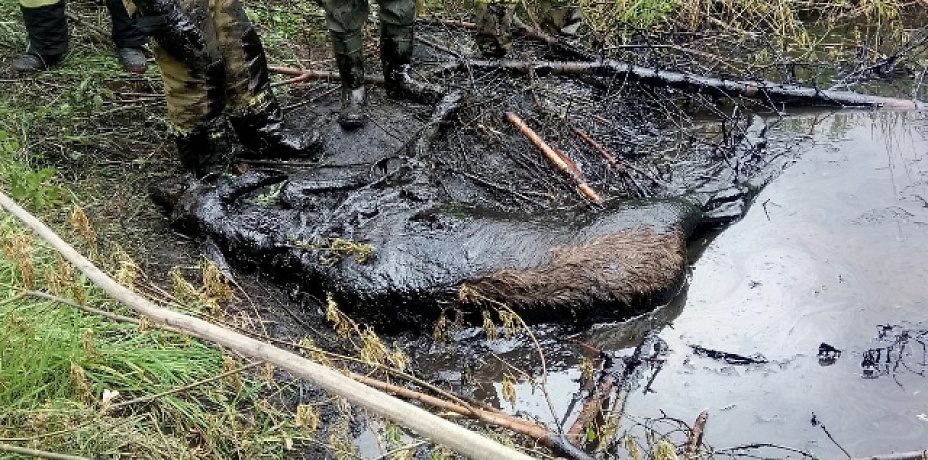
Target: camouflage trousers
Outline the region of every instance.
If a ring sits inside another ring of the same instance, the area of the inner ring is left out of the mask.
[[[366,23],[370,9],[369,0],[319,0],[325,12],[327,27],[332,33],[348,34],[360,31]],[[379,9],[378,16],[381,25],[404,27],[412,26],[415,22],[416,10],[416,0],[378,0]]]
[[[202,125],[218,118],[221,114],[240,115],[258,111],[273,101],[263,48],[258,35],[239,0],[130,0],[139,12],[138,24],[155,38],[155,57],[162,73],[169,117],[176,134],[185,134]]]
[[[476,27],[477,25],[476,42],[481,51],[490,57],[500,57],[512,52],[512,23],[516,8],[519,4],[519,0],[475,0]],[[532,3],[533,17],[545,32],[555,34],[560,33],[563,28],[572,22],[579,20],[579,8],[573,3],[563,0],[539,0]]]

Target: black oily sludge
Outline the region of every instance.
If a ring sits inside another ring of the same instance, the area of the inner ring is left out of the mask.
[[[315,191],[349,183],[316,178],[288,178],[275,171],[253,170],[237,178],[211,185],[199,184],[187,192],[171,213],[174,224],[188,234],[207,236],[209,243],[240,264],[246,263],[267,272],[282,282],[294,282],[314,294],[326,293],[365,319],[382,323],[422,324],[439,316],[444,308],[453,305],[472,310],[466,304],[490,299],[508,304],[532,320],[614,318],[626,315],[634,308],[666,300],[681,284],[685,266],[686,241],[702,218],[702,210],[685,200],[614,201],[599,211],[561,211],[537,216],[502,213],[440,202],[417,161],[408,158],[404,164],[374,183],[355,189],[340,205],[325,210],[309,204]],[[248,196],[270,184],[282,185],[281,199],[273,206],[257,204]],[[462,289],[472,294],[460,301]]]
[[[526,321],[581,322],[621,318],[668,300],[684,283],[687,243],[700,225],[728,222],[743,215],[758,190],[787,162],[766,152],[765,122],[757,116],[737,121],[739,130],[728,130],[723,144],[674,145],[632,98],[603,98],[598,113],[615,119],[614,127],[635,126],[641,129],[600,130],[599,138],[635,148],[625,160],[635,173],[612,171],[572,143],[569,126],[538,107],[538,95],[525,91],[517,81],[501,80],[488,87],[474,86],[472,92],[454,89],[476,84],[466,76],[456,76],[438,85],[406,75],[403,84],[411,100],[389,100],[372,91],[366,115],[374,122],[346,133],[333,121],[339,103],[334,96],[300,108],[289,116],[297,126],[319,128],[323,146],[313,163],[275,163],[289,172],[254,169],[238,177],[214,177],[208,183],[192,182],[187,192],[168,199],[174,226],[204,242],[212,257],[258,270],[319,300],[331,296],[340,307],[364,322],[428,328],[445,310],[454,309],[478,313],[490,300],[511,305]],[[568,149],[607,198],[603,208],[593,208],[569,195],[571,187],[500,114],[515,111],[561,148]],[[574,80],[550,80],[566,94],[593,96],[591,89]],[[429,59],[441,65],[441,58],[418,46],[422,63],[415,72],[427,75]],[[579,117],[571,121],[593,133],[595,119]],[[623,178],[632,185],[615,186]]]

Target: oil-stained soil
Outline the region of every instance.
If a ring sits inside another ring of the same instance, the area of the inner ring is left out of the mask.
[[[489,341],[483,328],[449,328],[445,345],[416,334],[395,334],[390,340],[411,355],[414,374],[459,394],[549,423],[569,425],[581,405],[579,356],[592,356],[576,339],[623,358],[649,333],[652,359],[634,373],[623,426],[638,437],[643,420],[673,417],[691,421],[703,407],[711,411],[705,441],[717,449],[752,443],[776,443],[827,457],[843,455],[822,428],[854,456],[924,448],[925,428],[925,314],[925,158],[924,121],[905,114],[838,116],[777,124],[746,115],[717,119],[681,109],[693,102],[684,95],[600,78],[571,79],[489,72],[437,76],[428,71],[455,56],[417,42],[415,77],[464,94],[460,107],[445,120],[426,153],[410,151],[435,109],[423,101],[390,101],[374,87],[367,127],[349,133],[333,122],[337,105],[330,83],[292,90],[288,103],[313,100],[287,114],[290,123],[322,130],[326,148],[317,162],[250,164],[252,174],[208,185],[189,200],[228,198],[212,221],[234,225],[232,231],[205,226],[204,214],[191,213],[176,222],[195,239],[211,241],[225,256],[246,296],[230,308],[231,322],[292,343],[308,336],[330,351],[340,347],[324,320],[325,292],[356,281],[364,267],[375,267],[388,242],[395,254],[426,247],[431,257],[464,273],[450,254],[461,245],[429,241],[442,228],[488,227],[510,239],[482,244],[499,251],[483,253],[481,261],[500,268],[503,255],[541,254],[604,221],[621,222],[604,228],[612,234],[644,227],[661,236],[673,225],[682,231],[673,273],[653,296],[640,296],[631,306],[614,298],[580,305],[586,311],[535,317],[543,323],[531,328],[546,358],[546,382],[554,413],[537,385],[544,373],[533,341],[524,333]],[[205,248],[168,229],[123,171],[106,176],[95,161],[95,181],[104,183],[88,210],[92,217],[119,221],[125,233],[107,237],[144,250],[139,261],[158,286],[170,286],[163,276],[172,265],[194,275],[197,253]],[[577,163],[592,187],[606,197],[605,207],[592,206],[502,118],[505,111],[516,111],[541,135]],[[343,306],[376,327],[395,323],[404,301],[421,296],[359,297],[342,290]],[[355,261],[356,252],[336,253],[333,238],[369,243],[391,206],[423,227],[417,232],[383,232],[367,265]],[[466,55],[472,47],[466,32],[421,28],[426,39]],[[626,167],[618,171],[575,135],[573,127],[583,128]],[[319,401],[319,391],[296,383],[284,396],[287,407]],[[431,312],[400,317],[403,328],[432,329]],[[531,42],[519,41],[519,56],[561,57]],[[105,160],[138,173],[137,151]],[[503,399],[502,375],[514,375],[517,398],[513,405]],[[763,192],[762,187],[798,157],[797,143],[813,147]],[[384,454],[361,436],[362,458]],[[320,439],[340,415],[329,406]],[[306,459],[332,455],[321,450],[303,453]],[[720,233],[721,227],[739,218],[755,202],[745,218]],[[365,423],[359,417],[350,426],[356,434]],[[396,275],[390,265],[373,274]],[[260,252],[270,242],[280,252]],[[786,457],[780,449],[764,455]],[[133,208],[115,209],[127,200]]]
[[[699,230],[739,218],[765,183],[777,175],[789,159],[782,144],[769,148],[764,120],[751,116],[733,118],[721,129],[707,125],[706,132],[677,128],[675,117],[687,116],[674,106],[672,93],[614,83],[605,78],[522,77],[501,71],[446,73],[436,71],[462,56],[438,42],[467,43],[460,33],[422,28],[411,79],[429,92],[412,92],[408,101],[388,100],[378,88],[372,90],[367,127],[347,132],[335,123],[336,97],[324,96],[292,113],[291,119],[299,128],[320,130],[324,141],[316,163],[260,162],[240,177],[223,177],[194,185],[173,209],[174,227],[208,245],[213,256],[232,266],[255,268],[315,299],[330,295],[345,309],[365,321],[422,328],[450,309],[478,312],[471,304],[492,301],[507,303],[530,321],[580,322],[620,318],[667,301],[684,282],[687,241]],[[582,171],[591,186],[605,198],[603,205],[592,205],[504,119],[507,112],[517,113]],[[575,132],[581,128],[619,159],[617,168]],[[519,51],[523,57],[551,58],[548,48],[525,42]],[[639,103],[649,97],[653,105]]]
[[[928,129],[923,115],[908,113],[855,113],[800,117],[779,127],[808,137],[809,147],[795,164],[762,191],[746,217],[718,234],[709,234],[690,245],[692,275],[687,289],[665,307],[626,321],[598,324],[574,336],[546,330],[536,331],[548,358],[547,386],[553,412],[538,387],[520,378],[514,406],[503,399],[502,376],[513,365],[540,379],[535,345],[525,336],[484,342],[480,330],[460,331],[458,336],[465,345],[456,369],[466,369],[467,388],[479,398],[552,424],[570,424],[582,403],[580,356],[598,359],[581,341],[621,361],[649,334],[645,353],[654,360],[637,362],[638,370],[626,383],[629,394],[620,431],[644,443],[646,426],[676,442],[683,442],[678,419],[690,425],[703,408],[710,412],[704,440],[719,456],[803,457],[803,453],[821,458],[855,457],[923,449],[928,430],[926,339],[928,332],[925,280],[928,276],[924,247],[928,244]],[[442,355],[424,351],[429,358],[416,358],[459,383],[461,374],[447,371]],[[612,447],[618,456],[627,456],[623,441]]]

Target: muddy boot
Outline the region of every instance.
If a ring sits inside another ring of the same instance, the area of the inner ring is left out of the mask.
[[[146,72],[148,67],[147,58],[143,49],[142,48],[128,47],[123,48],[117,48],[117,54],[118,60],[124,71],[131,73],[141,74]]]
[[[203,124],[184,134],[176,134],[174,138],[180,160],[185,169],[199,179],[214,174],[223,174],[229,166],[233,148],[225,128],[219,119]]]
[[[11,63],[11,68],[14,72],[25,75],[37,73],[48,69],[62,60],[63,55],[43,55],[33,52],[27,51],[14,59]]]
[[[12,71],[23,74],[30,74],[46,70],[61,61],[68,51],[69,38],[65,3],[62,1],[49,5],[34,7],[21,6],[22,17],[27,30],[27,48],[26,52],[14,59],[11,64]]]
[[[361,31],[348,33],[331,32],[332,41],[341,80],[341,105],[338,118],[339,124],[345,129],[353,129],[362,126],[365,122],[364,108],[366,104],[366,97],[364,83],[364,59],[362,51],[362,42]]]
[[[263,158],[288,158],[311,157],[318,155],[321,146],[320,135],[314,130],[297,131],[284,128],[282,112],[279,103],[269,94],[269,101],[261,108],[231,116],[230,121],[236,133],[240,143],[246,150],[237,156],[244,158],[258,159]]]
[[[407,76],[413,48],[413,26],[400,26],[388,24],[381,24],[381,59],[386,90],[388,97],[396,99],[405,96],[403,82]]]
[[[476,12],[476,25],[477,31],[475,41],[482,54],[489,58],[499,59],[512,52],[512,36],[511,29],[515,10],[518,4],[509,2],[488,2],[484,0],[479,0],[475,2]]]
[[[147,190],[150,198],[166,215],[170,215],[175,207],[187,191],[195,187],[196,181],[192,174],[185,174],[183,175],[166,177],[157,179],[148,185]]]
[[[272,90],[265,52],[259,36],[252,27],[248,27],[241,39],[241,47],[247,80],[231,82],[240,88],[246,88],[246,100],[228,117],[241,145],[247,149],[238,156],[246,158],[284,158],[311,157],[318,153],[320,145],[319,134],[312,130],[297,131],[285,129],[282,110]]]

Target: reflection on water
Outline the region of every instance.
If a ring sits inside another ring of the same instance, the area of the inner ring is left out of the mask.
[[[671,305],[627,323],[594,327],[579,338],[609,352],[633,347],[650,328],[665,325],[659,335],[671,349],[645,393],[643,383],[628,396],[627,413],[635,417],[674,417],[692,421],[703,408],[710,412],[704,440],[716,449],[756,443],[772,443],[801,449],[829,459],[844,456],[835,441],[854,456],[928,448],[928,378],[925,374],[928,315],[928,141],[928,122],[911,113],[879,112],[811,116],[782,122],[779,127],[807,137],[811,147],[759,196],[746,218],[693,248],[701,255],[693,262],[690,288]],[[552,373],[547,384],[557,413],[567,409],[578,388],[576,370]],[[516,410],[528,412],[547,422],[555,418],[539,394],[521,390]],[[767,363],[740,365],[697,350],[709,350],[743,357],[763,356]],[[767,453],[781,458],[789,452]]]
[[[813,412],[838,442],[854,456],[925,448],[928,441],[928,380],[925,376],[925,348],[928,311],[928,140],[923,134],[927,125],[914,114],[886,112],[812,117],[784,122],[784,128],[811,136],[814,146],[760,195],[748,215],[715,238],[693,264],[692,279],[681,314],[660,334],[673,350],[648,395],[636,394],[629,399],[628,412],[640,416],[660,416],[660,411],[689,420],[706,407],[711,412],[705,438],[716,448],[762,442],[794,446],[827,458],[844,455],[819,427],[809,423]],[[760,353],[772,362],[767,366],[742,367],[694,354],[691,345],[747,356]],[[827,365],[820,365],[819,350],[824,343],[842,352]],[[609,343],[607,328],[592,332],[590,338]]]

